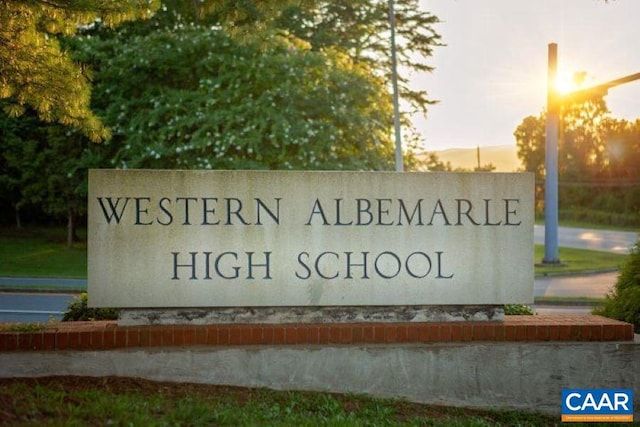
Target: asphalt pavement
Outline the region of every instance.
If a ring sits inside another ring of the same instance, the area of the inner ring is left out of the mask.
[[[87,279],[22,278],[2,277],[0,281],[0,323],[7,322],[18,322],[22,323],[35,322],[45,322],[51,320],[61,320],[64,312],[69,304],[78,293],[87,289]]]
[[[5,322],[18,322],[22,323],[35,322],[45,322],[51,320],[61,320],[64,312],[76,294],[64,293],[33,293],[0,293],[0,323]]]
[[[634,232],[628,232],[579,228],[558,227],[558,243],[559,247],[565,247],[594,250],[624,254],[628,254],[639,239],[639,234]],[[539,244],[544,244],[545,229],[544,225],[534,225],[534,243]]]

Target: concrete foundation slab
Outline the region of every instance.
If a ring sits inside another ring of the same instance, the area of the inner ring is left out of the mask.
[[[312,390],[351,393],[361,393],[385,397],[397,397],[417,402],[481,408],[505,408],[559,414],[561,410],[561,388],[627,388],[640,391],[640,341],[637,334],[634,342],[490,343],[485,342],[381,345],[280,346],[247,346],[131,349],[127,350],[93,351],[0,352],[0,377],[32,377],[58,375],[139,377],[153,380],[233,385],[288,390]],[[634,405],[635,416],[640,415],[640,400],[636,399]]]

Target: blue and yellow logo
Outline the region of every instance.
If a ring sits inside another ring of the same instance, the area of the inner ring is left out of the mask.
[[[562,389],[562,422],[633,422],[633,391],[630,389]]]

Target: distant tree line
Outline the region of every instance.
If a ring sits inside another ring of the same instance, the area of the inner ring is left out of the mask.
[[[603,98],[566,106],[561,117],[558,160],[559,168],[559,214],[561,219],[622,226],[640,226],[640,119],[632,121],[611,117]],[[526,117],[515,131],[519,157],[525,170],[535,172],[537,187],[537,212],[541,217],[544,211],[545,145],[545,131],[546,111],[539,115]]]

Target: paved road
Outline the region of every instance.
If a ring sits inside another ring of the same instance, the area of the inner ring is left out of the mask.
[[[86,290],[87,283],[86,279],[61,279],[39,278],[8,278],[0,278],[0,323],[9,322],[45,322],[51,319],[61,320],[63,313],[78,291]],[[7,289],[20,289],[37,288],[51,290],[51,292],[1,292],[2,288]]]
[[[624,254],[628,254],[639,238],[639,233],[602,230],[595,230],[580,228],[559,227],[558,232],[558,242],[560,247],[567,247],[603,251]],[[534,242],[537,244],[544,244],[544,235],[545,230],[543,225],[534,225]]]
[[[36,293],[0,293],[0,323],[5,322],[45,322],[51,319],[61,320],[62,316],[68,305],[75,295],[74,294],[60,293],[53,294],[49,293],[42,294]]]

